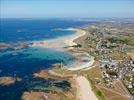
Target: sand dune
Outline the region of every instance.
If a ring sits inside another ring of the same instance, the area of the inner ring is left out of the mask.
[[[98,100],[93,91],[92,90],[92,89],[88,80],[83,76],[75,76],[74,80],[75,79],[76,80],[77,88],[77,99],[80,100]]]

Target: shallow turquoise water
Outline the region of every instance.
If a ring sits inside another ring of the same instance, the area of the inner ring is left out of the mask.
[[[55,60],[59,60],[59,61],[67,63],[68,62],[72,60],[72,57],[69,53],[60,51],[54,50],[48,48],[34,47],[30,47],[29,49],[25,50],[26,51],[22,54],[31,54],[27,57],[25,58],[37,58],[42,59]]]
[[[28,91],[37,86],[37,85],[41,86],[43,84],[44,87],[49,87],[54,80],[47,80],[37,79],[33,78],[33,73],[39,71],[43,69],[51,69],[53,64],[59,63],[63,62],[63,64],[71,63],[74,59],[69,53],[65,52],[58,51],[51,49],[36,47],[27,47],[29,48],[25,48],[18,50],[13,50],[0,51],[0,76],[7,76],[18,77],[22,79],[22,81],[9,86],[0,86],[0,100],[20,100],[21,95],[24,91]],[[1,20],[0,33],[0,42],[4,42],[14,44],[26,41],[32,41],[56,38],[60,36],[69,35],[74,33],[74,31],[60,30],[62,31],[55,31],[52,29],[61,28],[67,28],[71,27],[84,25],[90,22],[77,22],[61,20],[33,20],[13,19],[3,19]],[[66,81],[61,84],[56,86],[65,88],[64,85],[66,86]]]

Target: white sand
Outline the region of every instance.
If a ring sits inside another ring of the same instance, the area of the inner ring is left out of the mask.
[[[59,50],[65,50],[65,48],[63,47],[76,45],[78,44],[74,43],[74,40],[86,34],[86,32],[82,30],[78,29],[72,29],[70,30],[75,30],[76,32],[76,33],[71,35],[65,36],[50,40],[44,41],[40,41],[36,42],[31,46],[39,46],[49,48],[53,48]],[[77,97],[78,99],[76,100],[98,100],[93,91],[92,90],[92,89],[88,80],[83,76],[75,76],[74,79],[75,79],[77,84],[78,84],[77,87]],[[90,68],[90,66],[92,66],[94,62],[94,57],[91,56],[89,55],[86,56],[85,54],[85,58],[86,57],[90,56],[90,57],[86,60],[90,60],[86,62],[83,62],[76,60],[73,65],[70,65],[66,67],[69,70],[78,70],[86,68]],[[86,59],[84,58],[79,56],[75,56],[80,59]],[[50,71],[53,75],[54,74],[56,73],[54,73]],[[79,54],[76,52],[78,54],[73,54],[75,55]],[[59,75],[59,74],[55,74],[57,75]],[[84,51],[83,53],[85,53]]]
[[[66,51],[67,49],[63,47],[73,46],[78,44],[74,43],[74,40],[80,37],[81,37],[86,34],[86,31],[79,29],[70,28],[66,30],[71,30],[76,31],[74,34],[66,36],[64,36],[54,39],[42,41],[35,41],[32,46],[39,47],[51,48],[57,50],[62,51]],[[66,65],[65,68],[67,68],[69,70],[74,70],[72,71],[77,70],[79,70],[85,68],[87,68],[93,65],[94,61],[94,57],[91,56],[87,54],[87,55],[84,56],[89,58],[87,58],[88,61],[87,62],[75,60],[72,64]],[[76,53],[79,54],[76,52],[75,54],[73,51],[72,55],[76,57],[74,58],[81,59],[85,59],[84,57],[76,56]],[[83,54],[85,53],[84,51]]]
[[[83,76],[77,76],[79,77],[76,76],[75,78],[77,85],[78,83],[77,88],[77,99],[80,100],[98,100],[93,91],[92,90],[92,89],[88,80]]]
[[[91,56],[90,59],[90,61],[88,62],[77,64],[73,63],[75,64],[74,67],[67,67],[68,70],[73,70],[71,71],[79,70],[91,67],[92,68],[91,66],[95,63],[93,62],[95,62],[94,57]],[[72,66],[72,65],[71,64],[71,66]],[[75,66],[76,66],[76,67],[75,68]]]
[[[69,46],[78,45],[72,41],[74,41],[74,40],[86,34],[86,32],[82,30],[78,29],[70,28],[65,30],[69,30],[76,31],[74,34],[65,36],[62,36],[55,39],[53,39],[42,41],[35,41],[32,46],[35,46],[49,48],[54,48],[59,50],[63,50],[65,46],[66,47]]]

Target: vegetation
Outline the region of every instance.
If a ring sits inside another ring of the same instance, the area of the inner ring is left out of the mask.
[[[132,46],[134,46],[134,36],[128,36],[122,35],[119,35],[112,37],[108,39],[111,43],[120,43]]]

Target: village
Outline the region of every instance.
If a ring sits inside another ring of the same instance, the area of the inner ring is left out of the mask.
[[[88,43],[88,47],[86,44],[85,48],[92,47],[92,49],[90,49],[89,53],[94,55],[99,62],[99,67],[101,70],[103,77],[105,83],[107,87],[112,88],[113,88],[113,85],[114,81],[119,80],[120,80],[132,95],[134,95],[134,47],[134,40],[133,42],[134,36],[134,30],[132,29],[132,25],[129,24],[124,26],[124,24],[120,23],[119,22],[116,26],[114,23],[115,22],[109,23],[106,22],[104,25],[104,23],[96,26],[97,25],[94,25],[90,28],[85,29],[88,30],[90,34],[90,35],[85,38],[85,44]],[[124,27],[126,28],[123,28]]]

